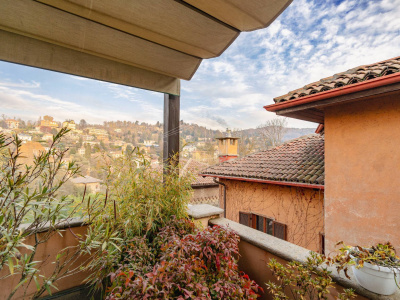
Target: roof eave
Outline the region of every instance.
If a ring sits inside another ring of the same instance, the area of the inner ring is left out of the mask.
[[[269,180],[252,178],[240,177],[226,176],[222,175],[210,174],[198,174],[201,176],[209,177],[213,177],[223,179],[242,181],[259,183],[263,183],[279,185],[290,186],[308,188],[324,190],[324,185],[318,184],[313,184],[296,182],[280,181]]]
[[[345,86],[314,94],[299,98],[278,103],[264,106],[267,111],[274,112],[278,112],[284,109],[290,108],[319,101],[341,96],[363,91],[388,85],[398,83],[400,82],[400,72],[389,75],[369,80],[364,81],[354,84]]]

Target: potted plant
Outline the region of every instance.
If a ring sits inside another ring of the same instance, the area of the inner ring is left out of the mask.
[[[384,244],[379,244],[370,247],[350,246],[343,245],[339,250],[340,254],[335,257],[334,261],[337,265],[338,271],[343,270],[348,278],[347,271],[347,266],[352,266],[353,273],[358,283],[366,289],[375,293],[383,295],[391,295],[396,292],[396,288],[400,288],[399,284],[400,272],[400,259],[396,254],[394,247],[388,242]]]

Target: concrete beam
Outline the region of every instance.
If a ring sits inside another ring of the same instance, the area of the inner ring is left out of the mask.
[[[165,93],[179,95],[180,91],[180,80],[176,78],[143,69],[86,53],[67,48],[57,45],[3,30],[0,30],[0,60],[39,68],[109,82]]]

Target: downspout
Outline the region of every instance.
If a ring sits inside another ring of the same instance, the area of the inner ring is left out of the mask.
[[[222,186],[223,186],[223,190],[224,196],[223,195],[224,211],[224,218],[226,218],[226,184],[223,183],[219,181],[218,182],[216,178],[213,178],[213,181],[218,184]]]

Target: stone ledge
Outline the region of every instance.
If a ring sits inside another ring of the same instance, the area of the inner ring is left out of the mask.
[[[223,218],[209,219],[209,224],[213,225],[226,226],[232,229],[239,235],[242,240],[281,258],[288,261],[292,261],[305,262],[306,258],[309,254],[310,250],[304,248],[267,234],[236,222]],[[331,276],[333,281],[345,288],[352,288],[358,295],[374,300],[389,300],[400,299],[400,292],[398,291],[393,295],[387,296],[375,294],[365,289],[359,285],[353,276],[353,274],[350,267],[348,274],[351,279],[347,279],[342,273],[338,274],[335,267],[328,270],[332,272]]]
[[[224,211],[223,209],[207,204],[200,204],[196,205],[188,205],[188,212],[189,216],[195,219],[206,218],[206,217],[217,216],[223,213]]]
[[[50,225],[49,222],[43,223],[38,224],[32,227],[32,223],[22,224],[19,228],[22,230],[33,231],[31,230],[35,229],[35,231],[39,233],[48,231],[52,228],[53,229],[64,229],[76,227],[79,227],[87,225],[86,220],[87,222],[86,218],[74,218],[76,217],[65,220],[61,220],[53,226]]]

